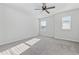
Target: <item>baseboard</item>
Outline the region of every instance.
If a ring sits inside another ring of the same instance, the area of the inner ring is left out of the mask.
[[[55,38],[53,36],[49,36],[43,35],[38,35],[41,36],[51,38]]]
[[[55,38],[56,39],[68,41],[75,42],[79,43],[79,41],[70,39],[68,38],[64,39],[66,38],[55,37],[57,36],[52,37],[43,35],[38,35],[41,36],[51,38]]]
[[[6,41],[0,42],[0,45],[3,45],[15,42],[22,40],[29,39],[39,36],[37,35],[32,35],[34,36],[23,38],[19,39],[12,41],[13,40],[9,41]]]
[[[68,41],[79,43],[79,41],[70,39],[68,37],[67,39],[58,37],[55,36],[54,38],[56,39]]]

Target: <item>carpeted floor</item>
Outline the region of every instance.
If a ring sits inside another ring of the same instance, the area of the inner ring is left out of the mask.
[[[0,54],[4,55],[8,54],[6,55],[78,55],[79,53],[79,43],[77,42],[68,41],[60,39],[50,38],[42,36],[40,36],[26,40],[23,40],[8,44],[0,46]],[[14,51],[13,53],[11,52]],[[9,53],[10,52],[12,53]]]
[[[79,43],[77,42],[66,41],[64,40],[51,38],[40,36],[41,37],[36,37],[42,40],[39,41],[39,42],[26,51],[21,54],[24,55],[22,54],[26,55],[74,55],[79,54]]]

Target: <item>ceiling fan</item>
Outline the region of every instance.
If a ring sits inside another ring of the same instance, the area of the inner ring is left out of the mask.
[[[46,6],[46,3],[42,3],[42,9],[34,9],[37,10],[41,10],[47,12],[49,15],[50,11],[49,13],[48,9],[52,9],[56,7],[55,6],[49,7]]]

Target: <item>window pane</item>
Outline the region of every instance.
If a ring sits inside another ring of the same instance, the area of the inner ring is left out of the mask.
[[[42,21],[41,22],[41,26],[46,26],[46,21],[44,20]]]
[[[70,30],[71,28],[71,16],[65,16],[63,17],[62,18],[62,29],[66,29]]]
[[[41,28],[40,26],[41,30],[40,28],[41,31],[46,31],[47,25],[47,20],[41,20],[40,23]]]

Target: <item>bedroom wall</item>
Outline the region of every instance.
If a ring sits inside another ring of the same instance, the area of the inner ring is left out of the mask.
[[[55,15],[55,38],[62,39],[66,40],[75,41],[79,42],[79,9],[74,9],[76,10],[72,10],[59,13]],[[71,23],[71,30],[62,30],[62,17],[64,16],[71,16],[71,20],[72,18]]]
[[[5,27],[4,14],[4,10],[5,10],[3,6],[0,6],[0,43],[5,40],[2,39],[5,39]]]
[[[9,6],[4,6],[1,8],[0,6],[0,22],[1,20],[0,25],[0,29],[1,27],[0,32],[0,45],[3,44],[14,42],[19,40],[26,39],[32,37],[37,36],[39,31],[38,22],[38,20],[32,16],[33,15],[28,14],[28,10],[27,13],[18,9],[7,7]]]
[[[72,10],[61,12],[51,16],[50,18],[50,16],[45,18],[41,18],[41,20],[42,20],[46,19],[47,21],[47,31],[40,31],[40,34],[44,36],[53,37],[58,38],[56,39],[61,39],[66,40],[79,42],[79,9],[74,9]],[[65,16],[71,16],[71,20],[72,18],[71,23],[71,30],[63,30],[62,27],[62,17]]]

